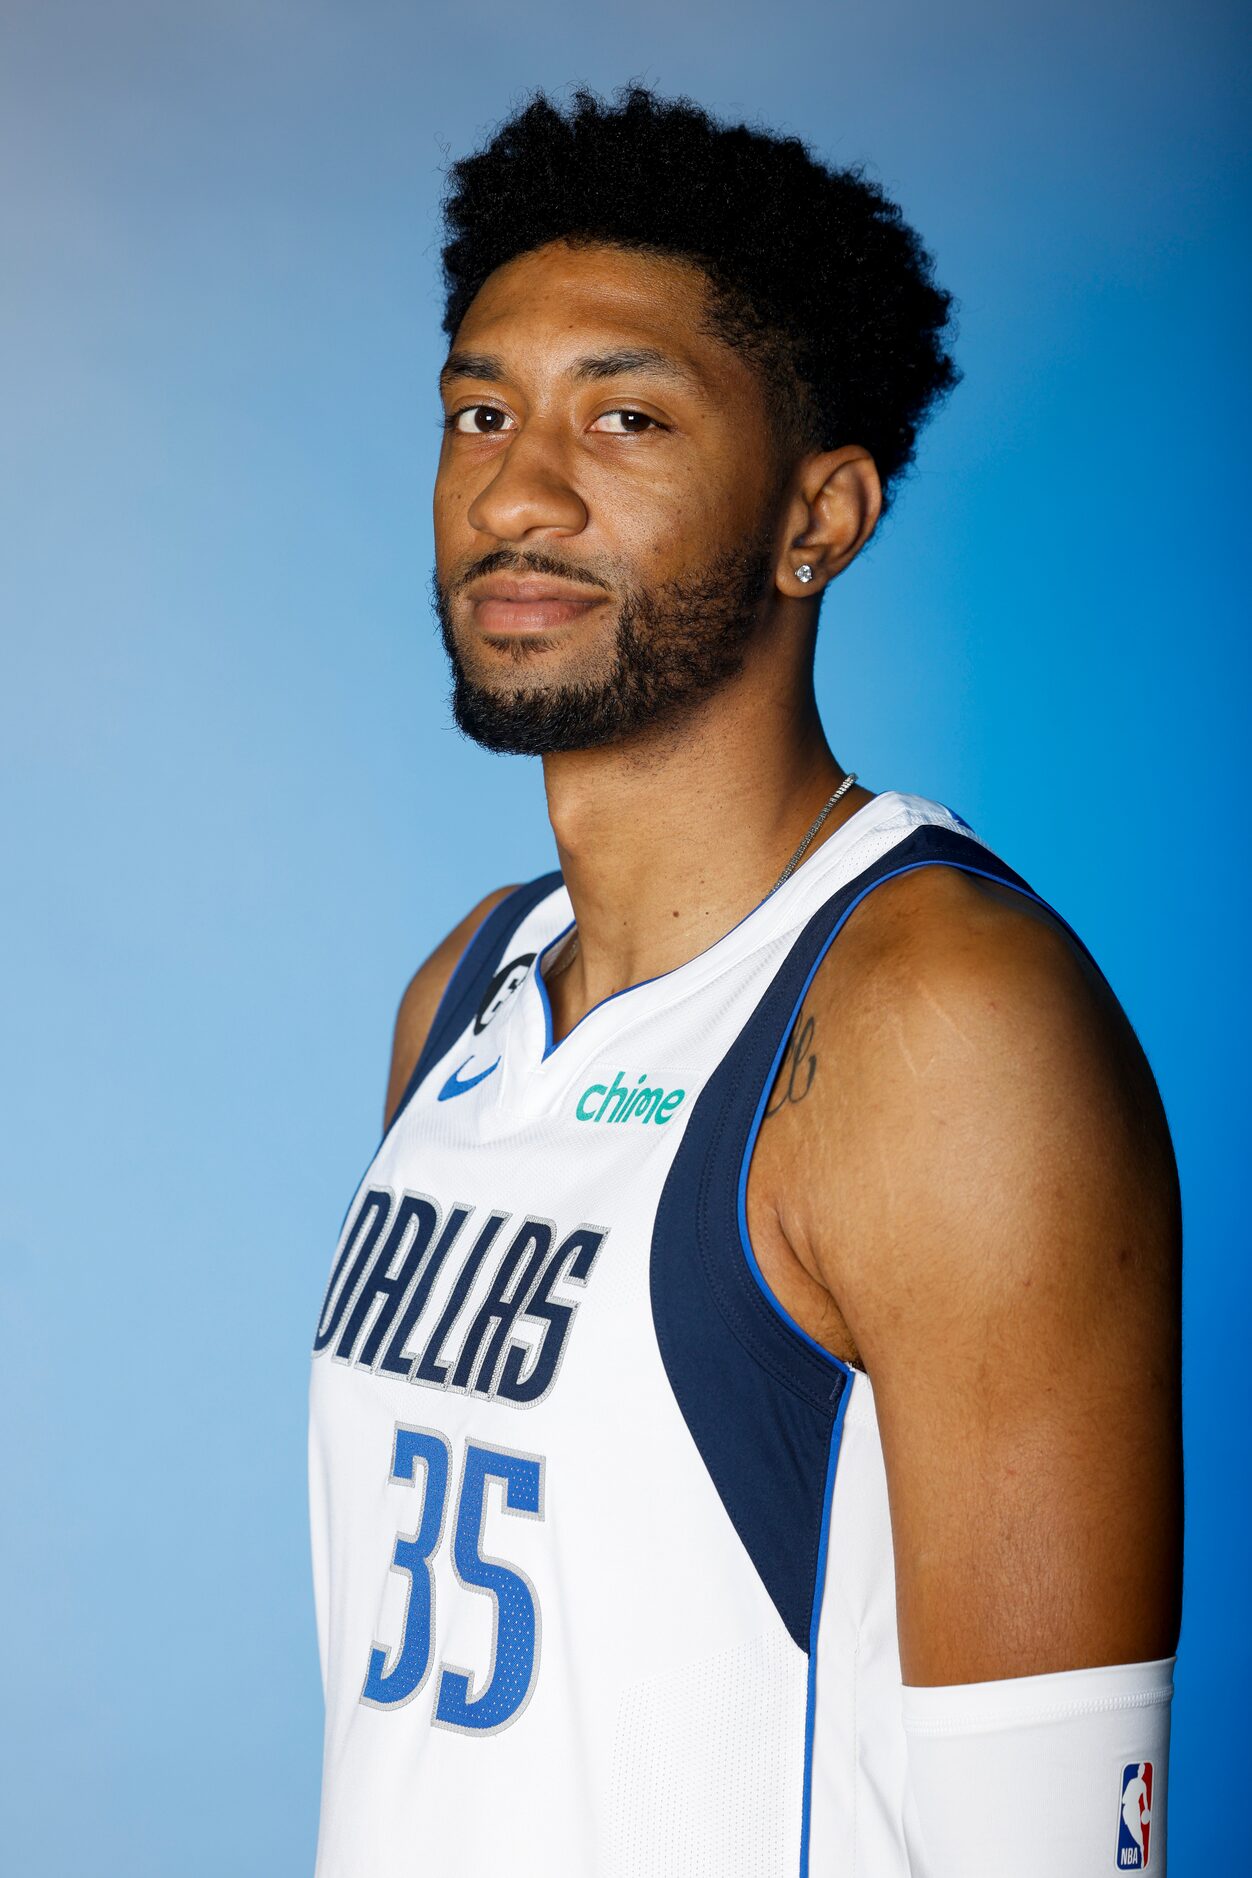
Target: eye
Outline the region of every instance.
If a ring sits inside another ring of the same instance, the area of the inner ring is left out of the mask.
[[[642,435],[648,428],[663,429],[662,425],[648,414],[629,408],[624,408],[602,413],[590,428],[612,435]],[[617,424],[612,420],[621,420]]]
[[[511,421],[507,413],[497,407],[485,404],[476,404],[450,413],[445,420],[445,428],[456,433],[468,435],[493,435],[502,433]]]

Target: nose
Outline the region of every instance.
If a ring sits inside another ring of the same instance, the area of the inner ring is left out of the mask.
[[[503,542],[515,542],[540,533],[578,534],[585,528],[588,518],[586,507],[566,472],[559,441],[538,424],[515,432],[498,459],[495,475],[470,503],[467,518],[474,530],[490,535]]]

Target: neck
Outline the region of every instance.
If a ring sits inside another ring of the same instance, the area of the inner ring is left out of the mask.
[[[823,805],[843,777],[822,730],[810,679],[784,692],[781,673],[775,683],[780,695],[763,695],[762,674],[746,671],[675,726],[623,744],[545,758],[545,787],[561,868],[573,905],[579,943],[572,963],[551,981],[555,1034],[562,1037],[592,1005],[618,991],[676,968],[715,942],[766,897]],[[818,844],[869,798],[854,787],[822,824]]]

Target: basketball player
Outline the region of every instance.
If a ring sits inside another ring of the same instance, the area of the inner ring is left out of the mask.
[[[560,871],[488,894],[418,970],[399,1007],[383,1141],[347,1214],[315,1339],[311,1457],[315,1573],[327,1714],[318,1878],[977,1878],[1087,1878],[1148,1857],[1122,1836],[1125,1775],[1154,1768],[1152,1863],[1164,1870],[1165,1764],[1179,1593],[1178,1202],[1168,1129],[1131,1027],[1080,941],[950,809],[893,788],[873,794],[835,759],[815,707],[811,667],[822,599],[870,538],[927,414],[957,376],[944,341],[950,302],[897,208],[859,172],[826,169],[799,145],[633,88],[616,100],[532,101],[450,176],[443,442],[435,487],[436,593],[460,728],[489,748],[540,755]],[[1071,841],[1111,845],[1139,790],[1109,804],[1060,767],[1041,781]],[[1037,553],[1063,553],[1072,514],[1063,482],[1038,518]]]

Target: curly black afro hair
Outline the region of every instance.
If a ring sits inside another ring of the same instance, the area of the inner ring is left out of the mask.
[[[494,269],[553,240],[609,244],[683,259],[700,267],[710,282],[710,329],[747,354],[765,374],[774,395],[780,444],[795,455],[857,442],[874,456],[886,495],[912,459],[920,426],[961,375],[944,343],[952,299],[933,279],[931,257],[898,208],[859,168],[825,167],[796,139],[717,121],[688,98],[664,99],[636,83],[619,89],[612,104],[581,88],[566,113],[538,92],[498,128],[484,148],[451,166],[444,206],[445,332],[453,338],[474,296]]]

